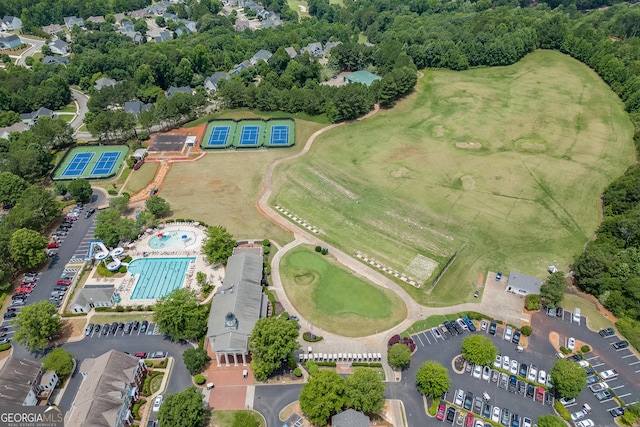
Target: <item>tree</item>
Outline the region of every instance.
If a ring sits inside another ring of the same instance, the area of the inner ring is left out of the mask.
[[[109,208],[100,212],[96,218],[95,237],[103,241],[109,247],[115,247],[120,240],[134,240],[138,235],[139,229],[136,223],[133,219],[121,217],[120,212],[113,208]]]
[[[352,375],[348,376],[345,381],[345,405],[368,414],[374,414],[380,412],[384,404],[384,397],[385,385],[376,371],[362,368],[356,368]]]
[[[202,394],[196,387],[192,386],[179,393],[167,395],[158,412],[158,419],[160,422],[160,426],[181,427],[201,427],[204,423],[204,407]]]
[[[488,366],[492,364],[499,351],[497,348],[488,337],[478,335],[474,335],[464,339],[462,343],[462,356],[468,361],[474,364],[482,366]]]
[[[541,286],[540,290],[540,294],[547,302],[548,306],[554,307],[558,305],[563,299],[564,295],[567,285],[564,273],[559,271],[550,275],[546,282]]]
[[[84,179],[77,179],[70,182],[67,187],[67,190],[76,201],[84,202],[88,202],[93,192],[90,184],[88,180]]]
[[[232,427],[257,427],[260,425],[251,412],[247,411],[236,411],[233,417]]]
[[[48,337],[58,333],[62,325],[56,308],[51,302],[43,300],[37,303],[26,305],[13,320],[13,324],[16,330],[13,339],[22,345],[27,345],[30,351],[42,350],[47,347],[49,342]]]
[[[9,250],[12,258],[21,268],[30,269],[38,266],[44,263],[47,259],[46,246],[47,248],[47,239],[38,232],[30,229],[22,228],[14,232],[11,238]]]
[[[24,191],[25,191],[28,186],[27,182],[20,177],[10,172],[2,172],[0,175],[0,203],[4,205],[6,204],[15,205]]]
[[[299,398],[300,407],[309,421],[318,426],[323,426],[327,424],[332,415],[336,414],[344,406],[345,398],[345,380],[334,371],[322,371],[312,376],[309,381],[303,385]]]
[[[390,366],[396,369],[403,369],[409,366],[411,356],[411,352],[408,346],[404,344],[399,343],[391,346],[388,351],[388,362]]]
[[[416,381],[417,387],[420,392],[428,397],[435,398],[443,394],[449,387],[450,380],[448,374],[448,370],[438,362],[432,361],[427,361],[421,366],[416,374]]]
[[[59,347],[54,349],[43,358],[42,363],[45,370],[54,370],[58,376],[65,376],[71,374],[73,369],[74,361],[73,355],[63,348]]]
[[[232,255],[236,242],[233,238],[232,234],[228,233],[224,226],[210,226],[207,230],[207,237],[203,245],[202,249],[209,262],[213,264],[218,263],[226,263],[227,259]]]
[[[586,384],[586,371],[575,362],[568,359],[559,359],[550,371],[551,382],[559,395],[566,398],[574,398],[578,396]]]
[[[207,317],[207,313],[204,308],[199,305],[199,301],[195,291],[184,288],[180,288],[175,290],[158,301],[154,314],[154,319],[161,331],[168,335],[174,340],[185,339],[198,339],[203,336],[206,327]]]
[[[286,360],[292,356],[292,352],[299,348],[298,337],[298,331],[296,322],[274,317],[260,318],[256,323],[249,339],[249,347],[252,352],[252,357],[251,366],[256,379],[263,381]]]
[[[39,185],[32,185],[25,190],[20,197],[16,205],[2,220],[7,222],[14,229],[27,228],[34,230],[43,230],[52,221],[62,213],[61,205],[55,198],[51,192]]]
[[[201,371],[211,359],[205,350],[201,348],[193,348],[183,351],[183,360],[186,367],[189,372],[193,375]]]
[[[165,216],[169,214],[171,210],[170,204],[164,199],[158,196],[153,196],[146,201],[146,207],[151,213],[157,217],[161,217]]]
[[[538,420],[538,427],[565,427],[566,423],[559,417],[551,414],[547,414],[539,417]]]

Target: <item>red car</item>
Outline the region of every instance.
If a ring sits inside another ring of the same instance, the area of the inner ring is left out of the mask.
[[[59,243],[57,242],[51,242],[47,245],[47,249],[50,249],[59,248]]]
[[[69,286],[71,283],[71,281],[72,280],[64,278],[66,279],[61,279],[57,280],[56,285],[59,286]]]
[[[135,357],[142,358],[146,358],[147,354],[146,352],[138,352],[134,354]]]
[[[469,413],[468,413],[465,418],[465,427],[473,427],[474,419],[474,418],[473,414]]]
[[[33,291],[32,290],[31,288],[21,288],[23,287],[19,288],[14,292],[17,294],[29,294]]]
[[[544,402],[544,398],[545,390],[543,387],[540,386],[536,388],[535,400],[540,403],[542,403]]]
[[[437,412],[436,417],[437,420],[442,421],[444,420],[446,410],[446,406],[444,402],[442,401],[440,401]]]

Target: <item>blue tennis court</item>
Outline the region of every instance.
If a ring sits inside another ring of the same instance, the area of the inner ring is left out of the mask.
[[[279,125],[277,126],[273,126],[271,130],[271,145],[287,145],[289,141],[289,126],[285,125]]]
[[[241,135],[239,143],[241,145],[258,145],[259,133],[261,126],[243,126]]]
[[[213,128],[207,145],[212,146],[222,146],[226,145],[229,137],[230,131],[230,126],[217,126]]]
[[[100,157],[94,166],[92,170],[91,175],[105,175],[110,174],[117,162],[121,154],[120,152],[103,152]]]
[[[93,157],[94,153],[76,153],[62,173],[62,177],[74,177],[82,175],[84,171]]]

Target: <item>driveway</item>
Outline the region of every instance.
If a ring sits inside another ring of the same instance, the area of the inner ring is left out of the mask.
[[[302,388],[301,384],[293,385],[270,385],[256,386],[255,389],[253,408],[262,414],[266,418],[266,427],[280,427],[284,424],[279,418],[279,414],[282,409],[291,403],[297,400]]]

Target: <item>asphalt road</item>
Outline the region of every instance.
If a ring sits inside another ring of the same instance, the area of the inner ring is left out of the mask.
[[[284,424],[279,418],[280,411],[286,406],[298,399],[302,386],[301,384],[296,384],[292,385],[268,385],[255,387],[254,404],[254,409],[261,413],[266,418],[266,427],[280,427]]]
[[[21,66],[26,66],[25,61],[26,58],[33,55],[41,50],[42,46],[44,45],[44,41],[30,38],[22,36],[19,37],[23,43],[29,44],[32,46],[27,49],[17,58],[16,65]]]
[[[75,89],[71,89],[72,93],[72,97],[76,102],[78,106],[77,112],[75,118],[69,123],[71,128],[77,133],[77,131],[83,124],[84,118],[88,110],[87,104],[88,98],[85,94]],[[79,134],[84,134],[83,132]]]

